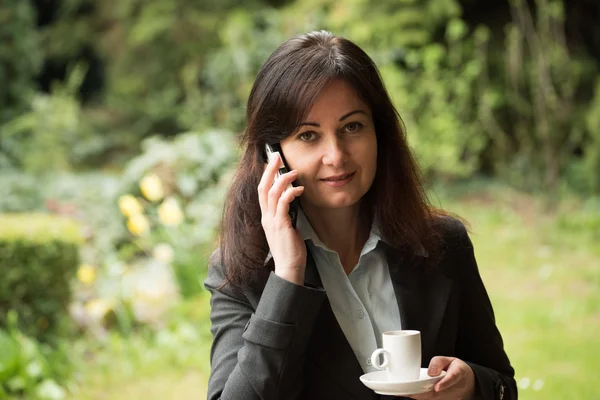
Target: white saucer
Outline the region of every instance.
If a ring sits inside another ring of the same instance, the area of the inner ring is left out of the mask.
[[[365,374],[359,377],[362,383],[379,394],[400,396],[416,394],[428,392],[432,390],[434,385],[445,376],[446,372],[444,370],[439,376],[431,377],[427,374],[428,368],[421,368],[419,380],[413,381],[392,381],[388,380],[387,371],[377,371]]]

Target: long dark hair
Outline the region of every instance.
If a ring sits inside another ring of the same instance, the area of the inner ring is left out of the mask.
[[[432,220],[441,212],[430,206],[422,185],[420,172],[408,146],[403,124],[385,88],[376,65],[364,51],[351,41],[324,31],[306,33],[286,41],[269,57],[260,70],[252,88],[247,104],[246,127],[241,136],[242,155],[227,196],[220,233],[221,260],[226,268],[228,281],[237,287],[245,287],[262,280],[274,266],[265,262],[269,249],[262,226],[257,190],[264,168],[263,150],[266,143],[278,142],[293,133],[308,114],[311,106],[324,87],[334,79],[341,79],[351,84],[372,112],[378,147],[377,171],[373,184],[363,199],[363,209],[379,228],[385,242],[411,256],[424,250],[430,254],[435,254],[439,243]]]

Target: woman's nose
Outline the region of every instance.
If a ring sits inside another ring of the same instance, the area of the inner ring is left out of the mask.
[[[327,141],[326,147],[324,150],[323,160],[323,164],[338,167],[342,166],[347,160],[347,156],[343,141],[337,137]]]

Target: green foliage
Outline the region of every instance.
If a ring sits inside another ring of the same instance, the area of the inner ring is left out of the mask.
[[[131,255],[135,257],[140,250],[150,254],[154,246],[163,243],[173,246],[174,252],[173,266],[178,280],[181,292],[185,296],[190,296],[202,291],[201,279],[203,270],[196,260],[208,243],[212,242],[221,215],[220,210],[226,187],[226,177],[236,156],[236,146],[231,132],[214,130],[201,133],[192,132],[183,134],[172,140],[166,140],[158,137],[146,139],[143,144],[143,152],[128,163],[122,175],[122,192],[135,194],[142,200],[143,187],[140,183],[145,176],[154,175],[159,178],[166,198],[174,198],[182,206],[183,220],[175,226],[165,225],[164,216],[160,216],[160,207],[166,200],[154,206],[153,202],[144,200],[146,214],[151,217],[152,228],[149,237],[132,238],[132,244],[137,251]],[[126,261],[131,260],[122,253]]]
[[[23,172],[11,171],[0,173],[0,213],[33,212],[50,212],[75,218],[79,221],[86,238],[85,245],[82,249],[82,254],[86,261],[95,264],[99,263],[111,254],[120,243],[127,238],[127,231],[120,220],[117,199],[121,187],[119,177],[104,173],[51,173],[35,176]]]
[[[78,249],[81,241],[78,225],[67,219],[43,215],[16,215],[2,214],[0,218],[0,274],[3,278],[0,282],[0,325],[6,326],[7,322],[6,317],[9,310],[15,310],[19,316],[21,327],[25,333],[39,338],[50,339],[61,332],[71,296],[70,283],[75,274],[79,261]]]
[[[248,1],[230,0],[224,1],[156,0],[149,2],[142,0],[112,0],[99,3],[86,0],[71,0],[57,11],[57,20],[44,31],[44,42],[48,47],[49,59],[72,59],[83,49],[91,49],[100,57],[105,78],[102,94],[102,111],[89,117],[96,126],[106,132],[106,140],[112,143],[112,148],[126,147],[133,150],[144,137],[155,134],[173,135],[183,131],[207,127],[203,103],[212,101],[209,94],[215,94],[212,88],[213,82],[203,82],[201,76],[210,59],[210,53],[220,45],[218,32],[227,12],[236,9],[255,9],[261,2],[257,0]],[[181,115],[182,110],[193,109],[193,115]]]
[[[580,163],[577,163],[578,168],[570,175],[570,181],[576,183],[580,181],[583,187],[579,188],[581,192],[600,192],[600,174],[597,172],[600,171],[600,79],[596,78],[594,95],[586,115],[586,128],[587,126],[586,136],[583,138],[581,146],[585,149],[583,158]]]
[[[328,10],[325,21],[328,29],[347,36],[354,41],[374,52],[389,51],[403,51],[408,48],[420,48],[434,42],[436,30],[445,25],[449,19],[460,16],[460,4],[454,0],[391,0],[379,2],[374,2],[363,0],[354,0],[350,2],[322,1],[312,1],[311,8],[319,2],[321,7]],[[306,12],[309,8],[308,4],[299,4]]]
[[[384,79],[407,128],[408,139],[426,176],[442,178],[470,176],[479,169],[479,155],[489,139],[481,131],[479,125],[476,121],[478,79],[485,62],[483,58],[475,57],[478,40],[485,40],[486,32],[483,27],[472,35],[468,35],[467,28],[460,19],[451,19],[446,26],[446,41],[444,45],[431,43],[407,52],[406,57],[408,68],[400,69],[394,64],[385,62],[381,69]]]
[[[67,354],[66,345],[62,343],[55,347],[49,346],[21,333],[17,328],[17,315],[15,311],[10,311],[8,315],[9,325],[7,330],[0,329],[0,396],[10,395],[10,398],[25,398],[35,400],[61,400],[65,398],[66,390],[59,384],[67,380],[72,372],[72,364]]]
[[[34,176],[20,172],[14,171],[9,172],[4,172],[0,174],[0,182],[3,182],[0,186],[0,213],[12,213],[39,210],[43,208],[43,197],[40,188],[40,182]]]
[[[597,101],[591,99],[599,64],[567,41],[564,32],[564,9],[562,0],[537,0],[535,10],[521,0],[510,1],[513,20],[506,28],[505,38],[491,32],[485,27],[465,26],[458,0],[388,0],[374,3],[366,0],[339,2],[328,0],[285,1],[279,9],[268,6],[279,2],[262,0],[242,1],[138,0],[95,2],[88,0],[64,0],[50,24],[36,30],[31,3],[11,0],[0,8],[0,37],[5,38],[0,46],[0,78],[7,80],[2,109],[11,115],[0,126],[0,168],[12,167],[38,173],[51,169],[68,170],[81,167],[120,167],[139,151],[141,140],[152,135],[173,136],[188,131],[204,131],[218,126],[238,132],[243,127],[245,103],[254,78],[262,62],[281,42],[293,35],[315,29],[328,29],[363,46],[380,66],[393,99],[408,128],[408,137],[428,177],[470,177],[479,172],[493,173],[518,186],[533,189],[556,188],[562,180],[566,186],[589,193],[598,189]],[[34,93],[34,78],[42,62],[65,64],[70,72],[66,84],[54,85],[51,95]],[[97,85],[94,100],[82,106],[76,95],[85,76],[88,84]],[[91,52],[99,58],[91,75],[78,60]]]
[[[85,74],[85,68],[77,66],[70,75],[65,85],[55,85],[53,93],[48,95],[39,93],[32,96],[29,109],[0,127],[0,157],[13,161],[11,166],[31,173],[42,173],[49,170],[69,170],[73,165],[88,156],[90,146],[86,141],[88,134],[86,127],[86,122],[82,120],[81,106],[78,101],[76,95]]]
[[[102,342],[88,336],[84,336],[74,341],[71,347],[74,354],[73,358],[78,370],[82,372],[72,386],[70,400],[96,398],[99,393],[109,399],[120,400],[146,398],[166,399],[171,398],[177,399],[184,398],[192,393],[197,397],[202,397],[206,389],[206,382],[210,369],[209,362],[212,337],[209,331],[209,295],[203,293],[178,304],[168,315],[163,326],[157,330],[142,327],[126,337],[113,330]],[[207,262],[206,258],[196,260],[201,264]]]
[[[30,1],[16,0],[5,0],[0,6],[0,124],[4,123],[22,111],[27,105],[35,90],[34,78],[40,69],[44,55],[40,41],[40,35],[36,28],[35,11]],[[0,153],[0,169],[4,162]]]
[[[510,5],[514,20],[506,28],[505,52],[499,53],[489,63],[501,72],[486,72],[481,75],[484,88],[481,98],[480,119],[483,127],[493,140],[491,150],[495,172],[507,180],[523,188],[556,190],[561,180],[566,179],[572,187],[588,191],[600,188],[595,178],[598,170],[598,158],[596,150],[600,144],[597,137],[594,104],[590,107],[582,92],[589,91],[598,73],[598,64],[594,63],[584,54],[578,54],[571,50],[565,37],[564,8],[562,0],[536,0],[535,13],[525,1],[513,0]],[[583,152],[586,158],[582,161],[577,152]]]

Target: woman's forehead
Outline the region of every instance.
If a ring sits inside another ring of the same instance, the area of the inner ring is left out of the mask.
[[[337,79],[332,81],[323,88],[309,108],[306,117],[306,121],[319,120],[319,119],[335,117],[336,118],[341,118],[347,114],[356,111],[361,111],[366,114],[370,114],[369,106],[363,101],[353,86],[344,80]]]

